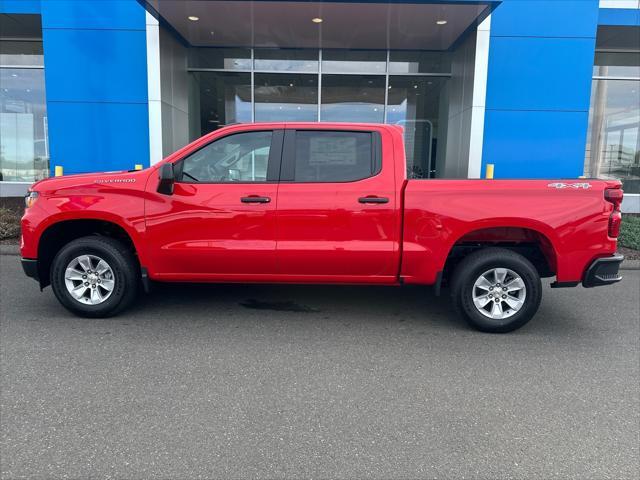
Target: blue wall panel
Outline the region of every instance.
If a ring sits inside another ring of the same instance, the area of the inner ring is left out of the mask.
[[[47,97],[49,101],[126,102],[147,102],[146,63],[146,34],[144,30],[86,30],[45,28],[43,33],[45,48],[45,63],[47,83]],[[69,52],[70,54],[60,55],[55,52]]]
[[[51,169],[58,165],[63,166],[65,174],[102,170],[131,169],[136,163],[149,164],[148,106],[147,102],[146,39],[145,10],[134,0],[69,1],[61,0],[42,2],[42,18]]]
[[[49,1],[45,3],[55,3],[54,6],[45,5],[48,28],[93,29],[104,29],[108,30],[129,29],[139,30],[145,23],[145,11],[136,0],[57,0],[53,2]]]
[[[591,87],[595,42],[594,38],[574,38],[568,39],[520,37],[493,37],[491,41],[489,55],[490,74],[492,81],[487,84],[487,105],[494,109],[545,110],[584,110],[588,103]]]
[[[598,15],[598,0],[505,0],[502,4],[498,6],[492,19],[491,29],[492,35],[501,36],[559,37],[594,37],[596,31]]]
[[[491,134],[485,137],[483,156],[483,163],[495,163],[495,178],[576,178],[583,174],[586,139],[585,125],[588,120],[588,112],[520,111],[486,111],[485,128],[498,134]]]
[[[598,23],[601,25],[616,26],[640,26],[640,9],[611,9],[603,8],[605,9],[600,9],[599,14]]]
[[[41,4],[40,0],[0,0],[0,13],[15,14],[39,14],[41,10]]]
[[[492,14],[482,172],[488,163],[495,163],[495,178],[527,178],[578,177],[583,172],[591,88],[591,80],[599,9],[597,0],[505,0]]]
[[[55,164],[64,166],[65,174],[120,169],[133,169],[136,164],[148,164],[149,154],[147,126],[148,122],[148,108],[146,104],[119,103],[53,102],[48,104],[49,125],[50,151],[52,159],[57,159]]]

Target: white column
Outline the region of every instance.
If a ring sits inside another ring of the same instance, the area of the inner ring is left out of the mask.
[[[612,8],[633,9],[640,9],[640,0],[599,0],[599,8]]]
[[[468,174],[468,178],[481,178],[482,174],[481,170],[484,130],[486,97],[490,39],[491,15],[489,15],[478,27],[477,32],[474,74],[474,80],[472,104],[469,153]]]
[[[147,69],[148,85],[149,134],[150,160],[150,166],[156,163],[163,159],[162,138],[162,123],[160,65],[160,55],[159,26],[158,21],[147,11],[146,16]]]

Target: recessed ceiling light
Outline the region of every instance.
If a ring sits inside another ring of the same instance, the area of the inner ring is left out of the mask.
[[[199,19],[199,17],[195,16],[188,16],[188,19],[191,21],[198,21]]]
[[[435,23],[438,25],[444,25],[448,23],[447,20],[439,20]]]
[[[319,17],[313,17],[311,21],[318,24],[323,22],[323,19]]]

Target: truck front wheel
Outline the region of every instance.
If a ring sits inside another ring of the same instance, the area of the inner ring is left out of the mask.
[[[56,296],[62,305],[70,311],[80,316],[97,318],[112,316],[130,305],[135,298],[137,290],[139,275],[138,263],[133,253],[122,243],[112,238],[96,236],[89,236],[74,240],[63,247],[54,258],[51,270],[51,285]]]
[[[541,279],[536,269],[525,257],[507,249],[497,248],[486,248],[472,253],[463,259],[455,269],[452,282],[452,297],[456,310],[474,327],[484,332],[503,333],[515,330],[526,324],[537,312],[541,299]]]

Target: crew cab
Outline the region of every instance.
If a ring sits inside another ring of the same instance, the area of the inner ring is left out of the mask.
[[[140,287],[148,290],[154,282],[254,282],[319,284],[432,285],[438,295],[445,285],[455,308],[474,328],[490,332],[507,332],[520,327],[532,318],[540,305],[543,277],[555,277],[550,287],[592,287],[619,282],[618,268],[624,257],[616,253],[622,195],[620,182],[594,179],[548,180],[475,180],[408,179],[402,127],[379,124],[311,123],[257,123],[223,127],[193,142],[145,170],[63,176],[40,181],[29,190],[22,225],[21,254],[25,273],[39,281],[41,289],[50,284],[58,300],[70,311],[86,317],[104,317],[117,314],[133,302]]]

